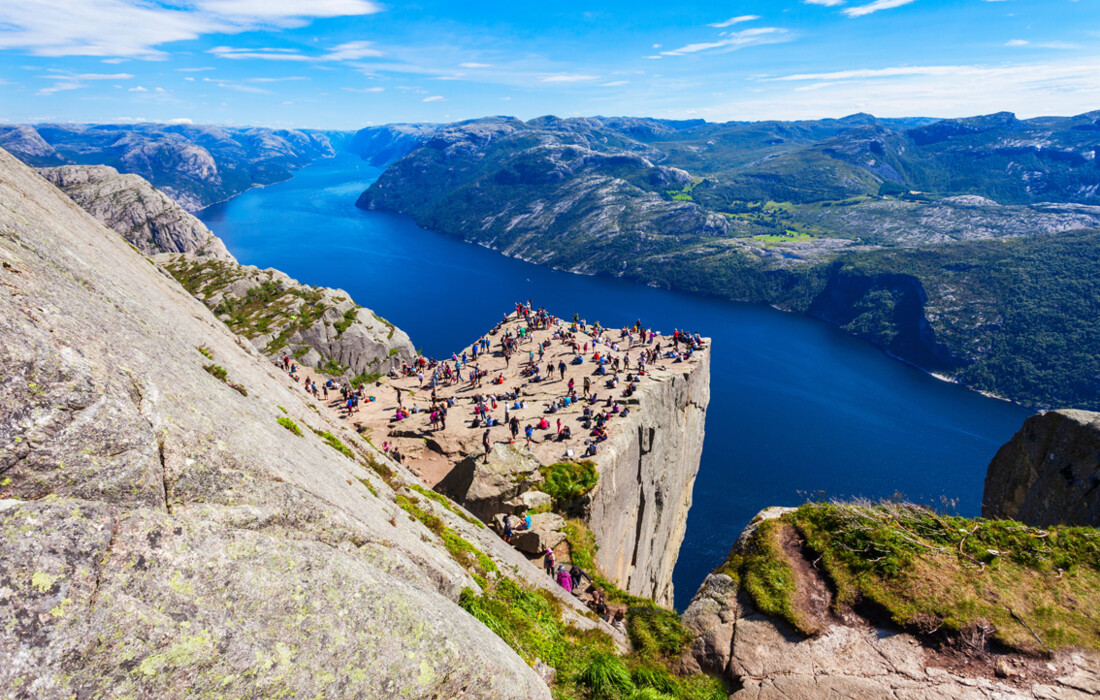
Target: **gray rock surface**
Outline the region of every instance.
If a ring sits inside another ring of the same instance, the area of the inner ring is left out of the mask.
[[[169,277],[13,157],[0,151],[0,435],[0,676],[0,696],[31,698],[94,697],[295,696],[550,697],[541,678],[498,638],[453,603],[462,588],[477,585],[432,532],[397,507],[392,490],[367,465],[386,458],[310,403],[248,343],[235,335]],[[494,535],[445,513],[453,530],[536,586],[543,577]],[[313,430],[329,431],[352,450],[352,459],[326,444]],[[215,364],[248,393],[242,394],[203,368]],[[562,600],[576,624],[596,626],[575,613],[579,605]],[[288,431],[277,419],[292,419],[303,435]],[[412,481],[412,476],[391,462],[398,479]]]
[[[369,309],[361,307],[343,290],[304,285],[277,270],[241,265],[236,262],[167,254],[155,257],[190,292],[218,315],[234,331],[248,339],[271,360],[290,355],[296,363],[334,375],[350,378],[360,375],[382,374],[416,358],[416,352],[407,334]]]
[[[1062,524],[1100,526],[1100,413],[1066,409],[1038,414],[1027,419],[1016,435],[999,450],[990,464],[985,481],[982,510],[983,517],[1013,519],[1038,527]]]
[[[920,644],[913,635],[868,624],[830,624],[818,635],[806,639],[785,624],[759,612],[748,595],[727,574],[715,572],[707,578],[682,616],[683,624],[696,635],[686,659],[687,666],[722,675],[736,690],[730,700],[809,700],[819,698],[934,700],[1003,700],[1023,698],[1054,698],[1076,700],[1100,694],[1100,657],[1075,651],[1059,651],[1050,660],[1039,663],[1041,674],[1011,681],[964,671]],[[758,517],[779,517],[781,509],[768,509]],[[743,543],[755,525],[750,525],[738,542]]]
[[[515,533],[512,544],[521,551],[536,555],[545,553],[547,548],[555,548],[565,540],[565,535],[561,532],[565,525],[564,519],[559,514],[547,512],[533,515],[531,529]]]
[[[470,455],[462,459],[437,486],[436,490],[460,503],[484,521],[488,521],[497,513],[513,511],[505,504],[528,490],[530,484],[540,479],[540,462],[523,447],[498,442],[491,447],[488,461],[483,460],[484,453]]]
[[[124,175],[109,166],[68,165],[38,170],[40,174],[68,195],[79,205],[100,221],[118,233],[145,255],[150,256],[160,253],[185,253],[235,261],[222,242],[205,225],[170,198],[138,175]]]
[[[685,532],[687,515],[692,501],[692,490],[700,462],[709,397],[710,348],[695,353],[697,364],[666,376],[652,375],[642,380],[634,397],[626,403],[631,410],[596,456],[600,479],[590,495],[588,524],[598,544],[597,561],[602,570],[628,592],[656,600],[660,604],[671,607],[673,598],[672,574]]]

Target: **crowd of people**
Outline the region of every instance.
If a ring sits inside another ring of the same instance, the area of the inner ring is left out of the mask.
[[[699,334],[676,329],[670,337],[636,322],[612,331],[597,322],[590,324],[576,313],[568,322],[529,302],[516,304],[514,315],[505,314],[504,320],[462,352],[443,360],[421,356],[390,372],[396,402],[389,420],[391,426],[426,413],[425,432],[446,431],[448,418],[461,400],[469,408],[461,422],[480,433],[484,461],[488,461],[494,443],[492,429],[505,428],[508,443],[515,444],[522,432],[526,447],[552,442],[561,443],[560,459],[597,457],[601,444],[610,439],[609,428],[613,421],[628,416],[640,385],[654,369],[690,360],[705,345]],[[544,569],[563,589],[580,597],[604,620],[621,630],[625,629],[623,610],[613,610],[588,574],[575,565],[557,564],[552,548],[542,554]],[[307,375],[302,386],[313,398],[329,400],[329,392],[338,393],[345,418],[359,413],[361,404],[377,401],[365,385],[330,379],[320,385]],[[503,538],[510,543],[517,534],[532,528],[529,513],[514,526],[509,515],[504,518]],[[300,382],[298,366],[285,354],[280,365],[295,382]],[[540,395],[541,415],[521,421],[534,395]],[[387,439],[382,446],[383,452],[400,463],[406,457]],[[487,356],[503,357],[504,369],[488,369],[498,363],[481,364]],[[425,408],[413,399],[419,392],[427,393]],[[406,407],[402,392],[407,392],[411,405]],[[574,430],[584,441],[577,445]]]

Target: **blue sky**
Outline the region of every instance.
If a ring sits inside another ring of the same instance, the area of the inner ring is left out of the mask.
[[[363,0],[179,0],[170,4],[130,0],[13,0],[0,4],[0,122],[72,121],[87,122],[163,121],[349,129],[390,122],[449,121],[496,114],[533,116],[623,115],[707,119],[712,121],[836,117],[863,110],[881,116],[962,116],[1008,110],[1024,117],[1100,110],[1100,0],[770,0],[686,3],[501,1],[388,3]]]

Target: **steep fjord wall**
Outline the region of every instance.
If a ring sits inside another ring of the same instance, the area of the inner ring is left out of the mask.
[[[706,409],[709,402],[710,348],[697,353],[698,362],[684,366],[684,371],[644,380],[630,405],[631,412],[601,450],[598,460],[600,480],[591,494],[589,524],[598,545],[597,561],[603,571],[630,593],[652,598],[661,605],[671,606],[673,598],[672,574],[685,532],[687,515],[692,501],[692,490],[702,454]]]

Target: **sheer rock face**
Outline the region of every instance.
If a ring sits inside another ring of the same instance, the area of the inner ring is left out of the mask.
[[[190,255],[165,255],[155,257],[190,292],[218,315],[234,331],[250,340],[256,348],[275,361],[288,354],[299,364],[349,378],[362,374],[382,374],[416,358],[417,354],[407,334],[369,309],[361,307],[344,290],[303,285],[280,271]]]
[[[0,452],[0,659],[0,694],[9,697],[135,696],[172,698],[208,694],[236,697],[323,696],[550,697],[545,684],[506,644],[454,604],[462,588],[477,584],[447,552],[439,538],[396,506],[393,490],[414,479],[395,463],[393,489],[364,465],[386,459],[337,422],[320,413],[261,356],[165,274],[29,169],[0,150]],[[499,538],[425,502],[450,528],[534,584],[553,587]],[[353,460],[326,444],[311,429],[331,432],[353,450]],[[564,607],[577,624],[595,624],[577,615],[567,600]],[[292,419],[301,436],[280,425],[277,419]]]
[[[1035,415],[1027,419],[1019,432],[997,452],[988,469],[984,491],[982,513],[986,518],[1009,518],[1039,527],[1061,524],[1100,526],[1100,413],[1072,410],[1059,410]]]
[[[1060,650],[1044,666],[1046,674],[1035,682],[1009,683],[993,678],[967,675],[938,659],[912,635],[868,624],[828,624],[820,634],[807,639],[781,621],[761,613],[737,583],[726,574],[715,571],[705,581],[682,616],[683,622],[696,636],[685,658],[685,666],[721,675],[736,689],[730,700],[782,700],[844,697],[853,700],[879,700],[883,698],[904,698],[908,700],[997,700],[1033,698],[1075,700],[1100,694],[1100,659],[1095,654]],[[772,508],[761,512],[754,520],[776,517],[790,509]],[[754,525],[750,525],[738,540],[735,550],[746,542]]]
[[[671,606],[673,598],[672,574],[686,529],[687,516],[692,500],[692,492],[702,453],[706,410],[709,403],[710,345],[694,354],[698,361],[682,372],[653,377],[640,384],[636,405],[630,405],[631,412],[602,446],[597,459],[600,477],[590,496],[588,522],[599,546],[597,557],[600,568],[629,593],[655,599],[659,604]]]
[[[138,175],[125,175],[108,166],[90,166],[70,165],[38,170],[44,177],[68,195],[79,205],[100,221],[121,235],[142,253],[149,256],[161,253],[185,253],[235,261],[222,242],[204,224]]]

